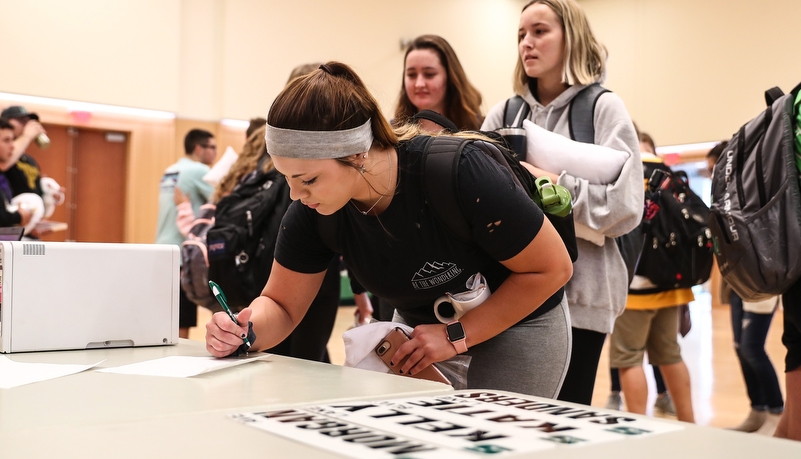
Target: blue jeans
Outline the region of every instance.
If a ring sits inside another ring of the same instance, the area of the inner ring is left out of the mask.
[[[736,293],[732,292],[731,297],[731,318],[734,341],[734,347],[740,363],[745,381],[747,391],[753,410],[764,411],[768,410],[772,413],[781,413],[784,407],[783,398],[775,370],[764,348],[773,313],[767,314],[754,313],[743,310],[743,301]]]

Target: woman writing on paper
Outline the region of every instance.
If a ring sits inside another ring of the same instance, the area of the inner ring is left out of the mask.
[[[570,349],[569,317],[561,289],[572,273],[572,264],[557,232],[523,190],[514,186],[508,171],[469,143],[460,159],[457,175],[461,210],[472,229],[472,241],[460,241],[440,222],[424,200],[420,166],[421,146],[429,137],[417,135],[420,127],[408,124],[394,133],[360,78],[345,64],[329,62],[314,72],[289,83],[270,108],[266,135],[268,151],[276,167],[287,178],[294,202],[284,218],[278,240],[272,273],[261,295],[239,314],[239,324],[252,323],[255,351],[269,348],[289,334],[305,313],[334,252],[321,235],[321,222],[334,217],[338,230],[335,234],[338,249],[363,286],[396,308],[396,317],[414,328],[410,340],[398,349],[395,359],[409,358],[400,371],[413,374],[430,365],[462,353],[472,356],[467,378],[468,387],[504,390],[555,398],[567,368]],[[434,314],[433,303],[447,292],[463,292],[467,278],[478,272],[484,275],[493,294],[448,328],[462,332],[449,334]],[[207,326],[207,350],[219,358],[235,352],[248,332],[247,326],[237,326],[224,314],[215,314]]]

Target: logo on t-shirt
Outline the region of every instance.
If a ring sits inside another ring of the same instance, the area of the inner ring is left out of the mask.
[[[166,172],[162,177],[160,183],[160,187],[161,191],[165,191],[172,192],[177,185],[179,174],[179,172]]]
[[[411,281],[414,289],[419,290],[435,287],[443,284],[457,277],[463,271],[453,263],[445,262],[426,262],[426,264],[416,272]]]

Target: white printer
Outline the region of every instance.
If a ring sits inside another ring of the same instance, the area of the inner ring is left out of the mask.
[[[178,319],[180,254],[177,246],[161,244],[132,244],[5,241],[0,243],[0,353],[140,346],[177,344],[179,324]]]

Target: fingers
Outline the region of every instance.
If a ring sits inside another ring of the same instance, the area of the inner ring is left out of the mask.
[[[224,312],[218,312],[212,316],[212,318],[206,325],[206,347],[209,352],[216,357],[222,357],[232,354],[243,342],[243,336],[247,336],[247,320],[244,321],[245,327],[236,325]],[[250,318],[250,313],[246,313],[246,318]]]
[[[182,190],[177,186],[174,189],[174,201],[176,205],[177,205],[189,200],[189,194],[184,194]]]
[[[39,122],[34,120],[31,120],[26,123],[24,129],[23,127],[23,132],[29,135],[34,136],[45,132],[44,128]]]
[[[32,212],[22,208],[18,208],[18,212],[21,218],[21,226],[27,226],[30,221],[32,217]]]
[[[421,348],[417,348],[410,355],[400,370],[402,374],[414,375],[434,362],[427,356],[425,351]]]
[[[407,341],[398,348],[392,358],[390,363],[393,367],[404,361],[407,356],[415,350],[414,342],[410,341]],[[401,368],[403,374],[408,368],[405,369],[402,366]],[[404,364],[405,367],[408,363],[408,359]]]
[[[452,344],[448,341],[443,326],[435,325],[422,325],[415,328],[411,336],[411,340],[403,344],[398,350],[392,360],[396,364],[408,355],[408,358],[399,370],[404,374],[414,375],[433,363],[445,360],[456,355],[456,351]]]
[[[209,333],[207,328],[206,341],[206,348],[209,353],[215,357],[222,358],[220,357],[225,357],[233,353],[238,347],[234,347],[228,344],[222,342],[217,339]]]
[[[252,315],[253,310],[249,308],[245,308],[237,314],[237,319],[241,325],[245,328],[245,333],[247,333],[247,322],[251,320],[250,319]]]

